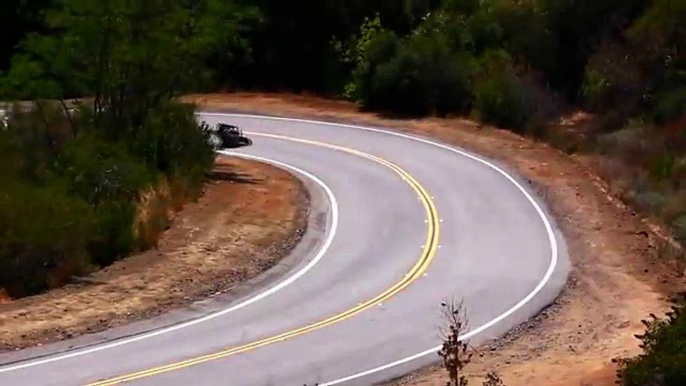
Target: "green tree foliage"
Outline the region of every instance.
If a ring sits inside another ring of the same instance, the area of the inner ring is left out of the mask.
[[[500,30],[484,17],[484,13],[454,1],[431,14],[409,35],[398,39],[395,33],[388,31],[375,32],[371,38],[362,31],[361,48],[353,73],[352,87],[357,93],[352,95],[366,108],[383,110],[402,114],[419,115],[431,113],[444,114],[451,112],[465,112],[472,104],[472,77],[475,73],[475,59],[491,42],[499,39]]]
[[[94,124],[98,127],[111,126],[108,134],[115,137],[130,134],[142,125],[150,111],[205,77],[205,62],[214,50],[231,48],[229,43],[238,39],[237,27],[246,13],[232,2],[217,0],[189,1],[175,0],[145,0],[133,2],[122,0],[55,0],[57,5],[46,13],[47,34],[30,36],[24,43],[22,52],[13,59],[13,65],[5,82],[16,98],[67,98],[88,95],[93,97]]]
[[[633,41],[634,51],[640,55],[642,68],[649,83],[649,91],[655,94],[655,101],[653,105],[655,117],[659,123],[665,123],[676,120],[686,115],[686,52],[686,3],[670,0],[654,0],[651,6],[647,11],[629,30],[629,38]]]
[[[244,2],[259,7],[265,22],[244,35],[250,42],[250,57],[246,60],[237,62],[220,69],[224,80],[239,87],[268,89],[311,90],[320,92],[339,93],[343,91],[351,68],[339,60],[339,53],[331,43],[332,39],[345,42],[358,31],[365,18],[373,18],[377,13],[386,27],[401,34],[407,33],[420,22],[425,15],[440,4],[440,0],[297,0],[293,1],[271,0],[244,0]]]
[[[663,125],[681,118],[686,112],[686,57],[683,52],[683,42],[686,37],[683,26],[686,21],[686,7],[683,2],[657,0],[650,2],[650,6],[622,31],[621,35],[607,38],[590,58],[586,65],[583,94],[588,106],[598,111],[619,111],[614,127],[623,125],[630,116],[639,113],[648,113],[658,124]]]
[[[552,86],[564,92],[572,101],[577,98],[579,89],[583,81],[586,62],[603,39],[619,35],[641,11],[645,2],[641,0],[613,0],[599,1],[589,0],[567,1],[545,0],[494,0],[494,11],[505,32],[507,50],[516,58],[544,74]]]
[[[371,70],[379,63],[387,59],[395,53],[397,42],[397,38],[393,32],[385,30],[378,15],[373,18],[365,18],[360,28],[359,33],[351,36],[346,43],[334,38],[331,43],[340,60],[344,65],[353,69],[350,81],[345,85],[343,95],[350,99],[361,99],[368,94],[368,85],[371,78]]]
[[[195,120],[192,107],[169,103],[166,107],[153,110],[136,137],[117,140],[106,139],[104,132],[92,128],[91,114],[86,111],[72,115],[73,124],[83,129],[73,138],[63,114],[48,113],[62,111],[53,103],[43,103],[43,113],[35,110],[25,113],[15,111],[7,129],[2,131],[0,155],[3,166],[0,172],[3,182],[0,194],[0,263],[6,275],[0,275],[0,286],[6,288],[12,296],[22,296],[63,284],[92,265],[106,266],[147,241],[136,239],[134,222],[141,192],[157,184],[163,178],[192,189],[180,193],[187,195],[199,189],[206,171],[211,167],[214,156]]]
[[[624,0],[563,2],[552,0],[444,0],[409,33],[400,33],[381,18],[385,28],[363,24],[358,46],[384,47],[385,58],[375,55],[356,60],[346,95],[357,100],[367,107],[416,114],[446,111],[463,111],[473,100],[480,99],[481,116],[492,116],[494,122],[520,127],[528,125],[528,120],[560,109],[547,106],[541,111],[543,99],[553,100],[553,91],[566,95],[568,102],[576,103],[580,96],[592,107],[600,111],[621,105],[623,110],[618,113],[619,121],[643,108],[647,100],[654,96],[655,118],[679,117],[685,101],[679,86],[682,76],[680,55],[683,36],[682,5],[667,0],[650,2],[639,0]],[[504,52],[510,59],[505,75],[488,70],[499,64],[491,52]],[[449,85],[454,92],[448,93],[433,83]],[[425,44],[414,44],[421,36],[427,37]],[[471,94],[472,90],[479,90],[481,98]],[[527,105],[528,111],[516,112]],[[370,39],[369,30],[377,37]],[[503,108],[503,103],[513,108]],[[458,77],[469,81],[457,81]]]
[[[478,113],[481,120],[486,123],[501,127],[508,128],[521,133],[522,131],[530,121],[534,106],[532,105],[533,101],[526,88],[515,74],[506,70],[503,72],[489,75],[486,79],[479,84],[476,89],[475,109]]]
[[[10,295],[19,297],[34,294],[54,286],[65,284],[71,274],[81,272],[88,264],[87,246],[88,236],[93,223],[93,214],[91,209],[84,201],[69,195],[65,183],[55,183],[39,186],[10,179],[3,179],[3,186],[0,195],[0,270],[0,285],[7,290]]]
[[[92,265],[106,265],[148,242],[136,240],[135,223],[138,203],[142,192],[166,180],[176,185],[198,190],[215,157],[195,119],[194,107],[173,103],[174,96],[208,77],[206,64],[217,51],[241,45],[237,27],[244,18],[253,18],[255,10],[227,1],[145,0],[133,2],[124,0],[54,0],[54,6],[45,12],[45,33],[30,35],[22,44],[22,49],[12,60],[12,67],[0,81],[5,98],[33,100],[16,106],[1,139],[3,184],[0,193],[0,285],[14,296],[32,294],[66,282]],[[65,99],[72,97],[83,97],[70,109]]]
[[[372,82],[369,96],[365,101],[368,108],[397,112],[402,114],[419,115],[430,113],[444,114],[455,111],[464,111],[470,106],[471,90],[468,65],[457,55],[451,51],[445,39],[440,35],[429,36],[417,35],[400,43],[396,53],[390,60],[377,66]]]

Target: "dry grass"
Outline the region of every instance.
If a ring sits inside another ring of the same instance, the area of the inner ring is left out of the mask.
[[[288,173],[267,165],[250,161],[219,158],[211,179],[199,201],[188,205],[174,217],[172,225],[162,236],[157,250],[150,250],[120,261],[92,275],[87,281],[95,284],[72,285],[41,295],[0,304],[0,349],[8,350],[98,331],[135,320],[149,317],[231,288],[243,280],[257,275],[272,266],[292,248],[299,239],[306,222],[307,194],[300,182]],[[163,187],[149,193],[141,206],[140,219],[150,219],[160,215],[160,211],[169,209],[167,188]]]
[[[172,196],[168,181],[164,180],[156,186],[151,187],[142,194],[136,209],[136,213],[133,225],[133,232],[139,248],[143,250],[158,246],[158,241],[163,232],[166,230],[173,212],[180,210],[188,199],[187,197],[178,197],[179,205],[172,205]]]

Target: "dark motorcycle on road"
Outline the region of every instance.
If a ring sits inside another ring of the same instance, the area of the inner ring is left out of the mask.
[[[210,143],[216,150],[226,148],[235,148],[252,145],[253,141],[249,138],[245,136],[241,128],[235,125],[223,123],[219,123],[213,127],[205,122],[201,122],[201,128],[209,137]]]

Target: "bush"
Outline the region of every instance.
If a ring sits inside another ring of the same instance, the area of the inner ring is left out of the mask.
[[[133,135],[110,136],[111,131],[96,128],[92,114],[86,109],[72,117],[80,131],[63,130],[65,118],[44,105],[41,111],[15,112],[7,130],[0,130],[0,176],[2,183],[0,194],[0,287],[5,288],[12,297],[32,295],[67,283],[72,276],[82,274],[95,265],[104,267],[138,248],[152,247],[166,227],[171,205],[180,210],[180,204],[199,192],[206,173],[213,163],[214,155],[196,121],[193,107],[171,103],[151,112],[143,127],[125,130]],[[167,192],[151,206],[147,197],[158,186],[174,186],[174,192]]]
[[[215,155],[204,134],[200,129],[194,115],[194,106],[170,102],[151,112],[143,126],[136,133],[134,139],[123,139],[128,141],[133,154],[144,159],[150,168],[169,176],[182,176],[199,184],[207,171],[211,168]]]
[[[136,246],[136,241],[134,237],[133,224],[135,212],[135,208],[132,202],[122,199],[117,200],[112,200],[101,203],[95,207],[95,226],[88,243],[88,249],[92,262],[100,266],[105,266],[111,264],[120,258],[133,250]]]
[[[352,80],[346,87],[345,92],[345,96],[354,100],[360,103],[365,107],[370,108],[375,105],[374,95],[372,93],[372,82],[376,74],[378,66],[391,60],[396,54],[399,42],[397,36],[392,32],[381,30],[370,36],[364,34],[362,38],[368,39],[358,43],[356,50],[359,51],[354,60],[355,66],[352,75]]]
[[[156,176],[141,159],[136,158],[126,150],[125,144],[107,141],[94,133],[90,133],[67,144],[60,153],[55,163],[54,172],[69,183],[70,193],[79,197],[91,205],[94,215],[93,227],[88,238],[88,251],[91,262],[100,266],[108,265],[135,249],[136,244],[133,231],[133,224],[135,212],[135,204],[138,200],[141,191],[155,182]]]
[[[148,185],[154,182],[155,174],[149,170],[143,161],[132,156],[125,148],[123,144],[108,142],[98,136],[91,134],[78,139],[66,145],[55,163],[55,172],[69,181],[71,192],[79,196],[91,204],[98,205],[103,202],[122,199],[131,202],[137,200],[139,191]]]
[[[12,297],[19,297],[34,294],[55,286],[63,285],[74,275],[81,273],[88,265],[87,240],[93,227],[93,214],[86,202],[76,197],[69,196],[64,183],[53,182],[50,186],[39,187],[5,179],[0,197],[0,287],[5,288]]]
[[[643,335],[637,336],[641,341],[641,346],[643,353],[636,358],[621,360],[618,374],[621,380],[621,384],[625,386],[673,386],[682,385],[686,376],[686,313],[684,308],[686,304],[686,296],[676,303],[671,313],[664,320],[653,316],[648,320],[642,321],[647,329]]]
[[[16,171],[29,178],[36,180],[44,179],[50,170],[52,163],[64,144],[72,138],[72,130],[61,108],[57,103],[41,102],[14,104],[10,113],[11,118],[6,132],[8,143],[12,143],[14,156],[20,167]]]
[[[605,112],[609,110],[617,110],[620,116],[627,117],[631,115],[640,103],[646,90],[646,85],[637,63],[631,59],[631,47],[607,39],[601,43],[597,51],[589,59],[585,67],[584,77],[580,91],[584,106],[592,112]]]
[[[395,56],[385,63],[379,65],[373,78],[367,107],[409,115],[423,115],[431,113],[445,114],[451,112],[467,111],[471,103],[471,85],[468,61],[451,52],[444,38],[439,35],[431,36],[416,35],[401,43]]]
[[[511,129],[522,134],[524,128],[526,127],[533,115],[533,105],[525,87],[519,79],[512,72],[506,71],[492,75],[481,82],[476,88],[475,109],[481,120],[485,123],[507,128]]]

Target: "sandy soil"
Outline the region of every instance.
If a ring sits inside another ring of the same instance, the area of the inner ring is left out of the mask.
[[[308,203],[308,194],[298,179],[281,170],[258,162],[222,157],[218,157],[215,168],[201,198],[176,214],[170,227],[162,236],[157,250],[152,250],[127,258],[90,276],[87,284],[75,284],[38,296],[10,301],[0,293],[0,352],[99,331],[135,320],[147,318],[229,289],[240,281],[254,277],[273,265],[288,253],[300,238],[306,226]]]
[[[508,336],[479,349],[480,353],[468,369],[474,383],[488,371],[496,370],[508,385],[545,385],[549,386],[612,385],[615,379],[611,358],[634,355],[638,352],[637,341],[632,334],[642,332],[641,320],[651,312],[659,314],[667,309],[666,298],[686,284],[672,264],[659,258],[657,251],[665,231],[661,225],[642,218],[609,193],[608,185],[598,177],[586,159],[571,157],[545,144],[525,139],[506,131],[487,127],[459,118],[444,119],[396,120],[359,112],[353,104],[307,96],[276,94],[241,93],[237,94],[194,95],[184,98],[209,110],[234,111],[284,115],[380,126],[433,137],[466,148],[507,163],[532,182],[549,205],[566,237],[573,266],[568,284],[556,302],[528,323],[518,328]],[[392,383],[396,385],[445,385],[445,378],[438,368],[429,368]]]

